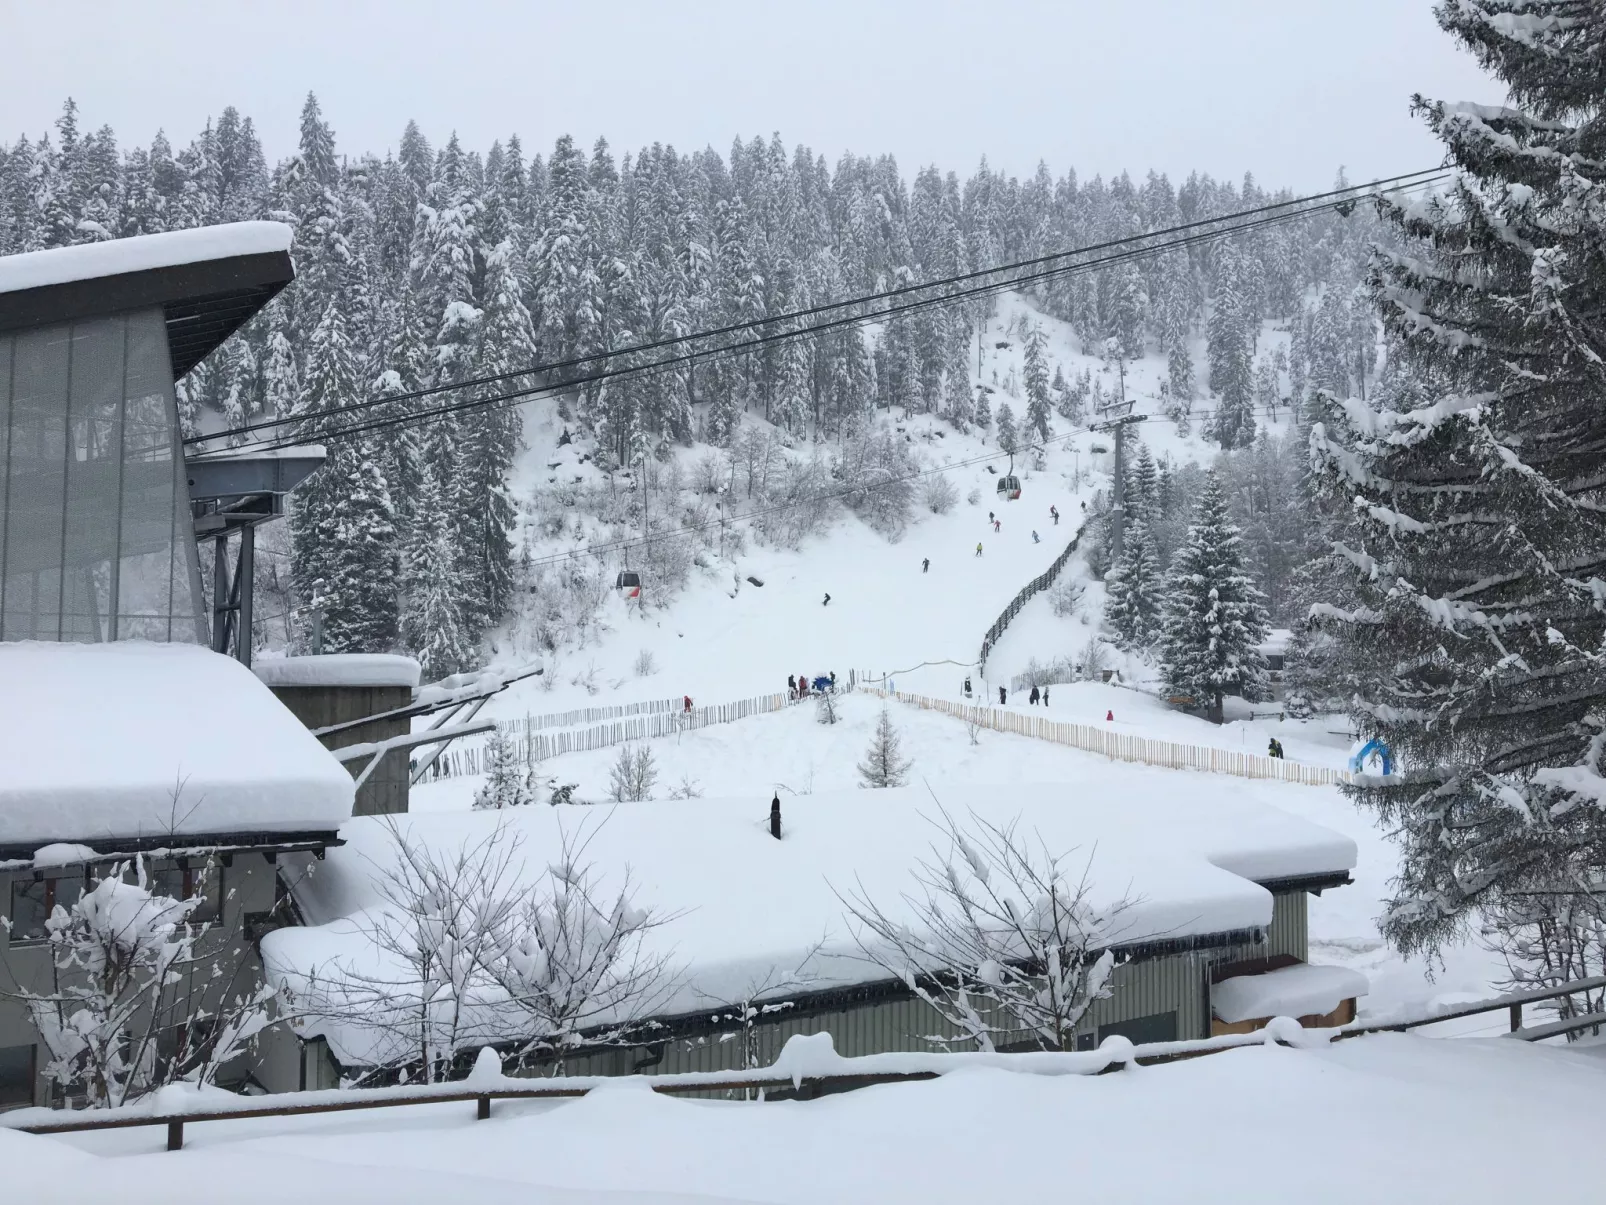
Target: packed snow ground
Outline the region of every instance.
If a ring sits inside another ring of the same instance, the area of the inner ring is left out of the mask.
[[[38,1138],[0,1130],[8,1190],[19,1200],[106,1199],[136,1205],[214,1195],[223,1184],[231,1201],[364,1201],[544,1205],[665,1205],[742,1202],[851,1205],[904,1201],[964,1205],[1005,1199],[1061,1199],[1072,1184],[1081,1198],[1131,1203],[1351,1205],[1355,1201],[1447,1205],[1527,1199],[1539,1177],[1548,1198],[1585,1201],[1599,1198],[1598,1139],[1606,1120],[1606,1061],[1578,1051],[1496,1040],[1447,1043],[1386,1034],[1312,1049],[1258,1047],[1104,1076],[1032,1076],[993,1070],[962,1071],[931,1082],[875,1087],[811,1102],[719,1103],[672,1099],[625,1080],[570,1103],[498,1102],[489,1121],[476,1122],[467,1104],[190,1125],[183,1154],[160,1153],[161,1127]]]

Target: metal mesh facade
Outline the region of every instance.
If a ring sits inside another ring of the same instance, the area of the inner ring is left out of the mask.
[[[0,640],[98,641],[135,638],[160,641],[205,642],[204,620],[163,315],[156,309],[0,334]]]

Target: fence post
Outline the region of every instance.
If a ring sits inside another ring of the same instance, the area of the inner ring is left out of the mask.
[[[166,1150],[171,1151],[181,1150],[183,1146],[184,1124],[183,1120],[174,1120],[167,1123],[167,1139]]]

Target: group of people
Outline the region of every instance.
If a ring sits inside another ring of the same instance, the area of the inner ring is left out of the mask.
[[[797,700],[808,697],[810,693],[819,694],[833,691],[836,684],[836,676],[834,672],[814,676],[812,680],[806,675],[788,675],[788,691],[790,699]]]

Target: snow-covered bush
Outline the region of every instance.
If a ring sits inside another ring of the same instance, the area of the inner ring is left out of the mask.
[[[845,501],[868,525],[889,539],[896,540],[904,533],[913,502],[915,480],[920,468],[909,443],[889,427],[882,424],[869,427],[847,441],[836,465],[836,474],[847,488]]]
[[[648,677],[657,672],[657,667],[653,651],[645,648],[639,651],[633,665],[633,671],[637,677]]]
[[[650,746],[643,744],[637,746],[626,744],[620,747],[619,753],[610,771],[610,797],[614,802],[639,801],[650,798],[657,779],[657,772]]]
[[[129,864],[113,864],[69,909],[58,905],[45,923],[52,968],[51,990],[40,994],[25,990],[10,994],[23,1004],[49,1055],[43,1074],[68,1095],[82,1094],[93,1107],[116,1107],[171,1083],[212,1084],[226,1064],[246,1051],[255,1036],[274,1021],[275,991],[252,981],[245,945],[238,937],[190,919],[205,897],[202,892],[180,901],[155,890],[142,857]]]
[[[1126,902],[1101,910],[1090,903],[1089,865],[1070,867],[1070,854],[1053,854],[1040,838],[1018,832],[1014,823],[1001,825],[975,818],[963,828],[944,810],[936,824],[949,847],[945,857],[920,861],[914,874],[920,894],[904,896],[915,912],[913,923],[884,909],[861,892],[843,896],[864,955],[904,982],[941,1015],[953,1032],[931,1039],[943,1045],[972,1045],[984,1051],[1027,1042],[1045,1050],[1074,1050],[1077,1030],[1091,1004],[1108,996],[1114,957],[1108,948],[1114,935],[1132,939],[1120,921]]]
[[[931,474],[925,478],[922,489],[922,504],[934,514],[946,514],[954,507],[958,500],[958,489],[946,474],[938,472]]]
[[[823,725],[833,725],[838,722],[838,718],[834,693],[829,690],[815,693],[816,715],[817,722]]]

